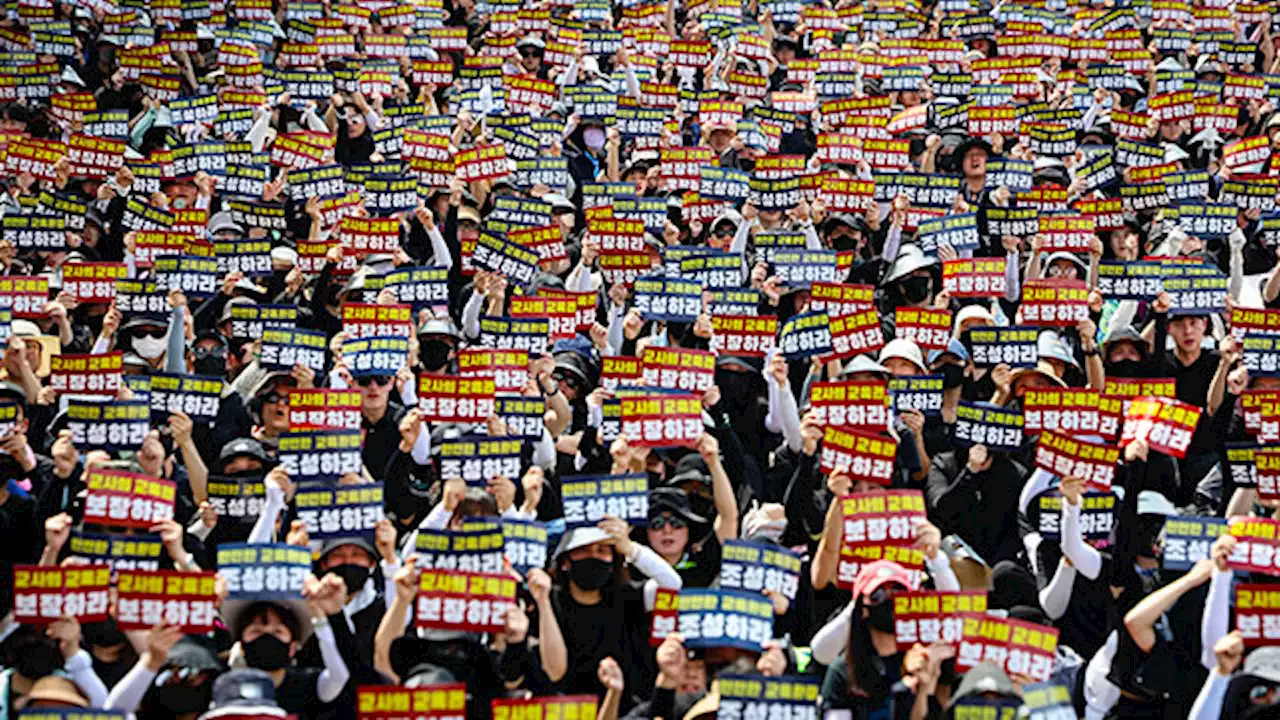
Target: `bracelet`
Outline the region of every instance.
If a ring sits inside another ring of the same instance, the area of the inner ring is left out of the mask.
[[[560,392],[559,383],[553,383],[553,389],[550,391],[543,389],[543,393],[544,397],[549,398],[553,397]]]
[[[316,629],[329,626],[329,621],[328,617],[311,617],[313,629]]]
[[[1099,350],[1096,345],[1091,349],[1083,351],[1083,354],[1088,357],[1093,357],[1099,355]]]

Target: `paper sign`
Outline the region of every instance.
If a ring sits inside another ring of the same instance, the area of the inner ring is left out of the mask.
[[[1074,476],[1082,479],[1092,486],[1108,491],[1114,479],[1116,464],[1119,460],[1119,448],[1103,444],[1095,444],[1047,431],[1040,435],[1035,454],[1036,466],[1061,477]]]
[[[924,498],[920,490],[893,490],[881,492],[861,493],[840,498],[843,533],[841,555],[837,571],[837,584],[843,588],[850,588],[863,564],[883,559],[894,561],[904,566],[912,576],[914,587],[919,585],[920,572],[923,567],[923,552],[915,547],[914,523],[925,516]]]
[[[99,355],[58,354],[50,357],[50,387],[60,393],[83,395],[96,395],[115,396],[119,390],[123,366],[122,359],[123,353],[118,351]]]
[[[731,718],[787,718],[791,720],[816,720],[821,681],[815,676],[793,676],[769,677],[754,675],[740,675],[720,674],[718,687],[720,696],[718,717]]]
[[[979,368],[1005,364],[1011,368],[1026,367],[1034,367],[1038,359],[1037,342],[1041,329],[1032,327],[975,327],[966,331],[966,343],[969,348],[974,365]]]
[[[418,391],[419,407],[423,420],[429,422],[485,422],[496,408],[494,397],[496,389],[492,378],[458,378],[423,375],[419,377]]]
[[[314,539],[323,539],[333,537],[372,536],[376,523],[385,517],[383,506],[383,487],[379,484],[345,485],[333,488],[302,488],[297,491],[294,498],[297,518],[307,524],[309,536]]]
[[[175,482],[140,474],[114,470],[97,469],[88,471],[86,482],[87,494],[85,498],[83,517],[85,523],[146,530],[158,523],[173,518],[176,487]]]
[[[225,579],[229,598],[255,601],[262,600],[300,599],[304,581],[311,572],[311,554],[308,548],[282,544],[235,544],[221,544],[217,551],[217,573]]]
[[[917,643],[928,646],[936,642],[943,642],[956,645],[960,642],[963,629],[963,618],[971,613],[984,614],[987,610],[987,593],[983,591],[921,591],[900,592],[893,596],[895,638],[899,648],[905,651]]]
[[[515,606],[516,582],[511,576],[438,570],[424,570],[421,574],[415,614],[416,626],[423,628],[472,632],[501,632],[505,624],[507,611]]]
[[[1023,419],[1021,415],[1009,412],[1001,408],[961,401],[958,405],[954,439],[957,446],[966,447],[981,444],[991,450],[1002,451],[1017,451],[1023,442]]]
[[[297,388],[290,391],[287,398],[289,425],[290,430],[360,430],[362,417],[361,412],[362,398],[360,390],[301,389]]]
[[[1228,532],[1226,517],[1182,516],[1166,519],[1164,530],[1164,540],[1162,556],[1162,568],[1178,571],[1186,571],[1199,561],[1210,557],[1210,550],[1217,537]]]
[[[664,602],[655,605],[651,635],[655,641],[675,631],[683,637],[685,648],[698,649],[722,647],[734,647],[758,652],[765,641],[772,639],[773,629],[773,606],[770,600],[761,595],[729,590],[684,589],[677,595],[663,597]]]
[[[50,624],[65,616],[72,616],[82,623],[99,622],[107,619],[111,570],[106,565],[82,567],[47,567],[16,564],[13,568],[13,617],[17,622],[27,624]]]
[[[470,486],[485,487],[494,477],[505,477],[513,480],[520,477],[523,465],[523,451],[525,437],[500,437],[474,436],[442,441],[440,445],[439,471],[442,478],[447,479],[461,476]]]
[[[630,524],[645,525],[648,520],[648,479],[643,473],[606,476],[571,476],[563,479],[561,489],[566,527],[595,526],[607,516],[617,517]]]
[[[116,623],[123,630],[149,630],[157,625],[180,626],[185,633],[201,633],[213,631],[217,605],[216,573],[211,572],[137,571],[119,571],[117,579]]]
[[[279,463],[289,474],[293,482],[313,481],[336,482],[345,474],[359,475],[363,469],[361,432],[346,430],[328,430],[324,431],[292,431],[282,434],[279,439]]]
[[[1139,439],[1146,441],[1152,451],[1165,453],[1181,459],[1185,457],[1203,409],[1171,398],[1144,396],[1133,400],[1126,412],[1121,441],[1122,446]]]
[[[738,540],[728,540],[723,544],[719,579],[721,588],[757,592],[768,590],[779,593],[793,601],[797,593],[801,566],[801,557],[793,551],[769,543],[756,543]]]
[[[503,572],[504,536],[499,523],[487,522],[467,523],[462,530],[439,530],[423,528],[419,530],[415,548],[420,566],[426,569],[457,571],[473,573],[499,574]]]
[[[408,688],[382,685],[378,686],[362,686],[357,689],[357,715],[360,720],[405,720],[409,718],[428,720],[464,720],[466,716],[466,688],[463,682]],[[435,30],[450,30],[453,28],[435,28]]]
[[[621,398],[621,432],[629,437],[633,444],[651,447],[695,446],[701,438],[704,429],[701,400],[691,395],[659,395],[655,396]]]

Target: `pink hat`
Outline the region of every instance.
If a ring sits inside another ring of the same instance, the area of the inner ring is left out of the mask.
[[[911,577],[907,570],[897,563],[885,560],[877,560],[862,567],[854,581],[852,589],[854,598],[870,595],[883,585],[893,583],[901,585],[903,589],[911,590],[912,584]]]

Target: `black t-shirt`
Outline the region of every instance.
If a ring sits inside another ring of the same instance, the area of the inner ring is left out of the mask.
[[[716,534],[712,532],[699,543],[689,548],[675,567],[683,582],[683,588],[709,588],[719,577],[722,554],[722,546]]]
[[[1053,623],[1060,629],[1060,644],[1071,648],[1084,658],[1091,658],[1104,643],[1111,630],[1118,626],[1117,605],[1110,588],[1113,575],[1113,558],[1108,554],[1102,553],[1102,570],[1096,579],[1090,580],[1077,571],[1072,587],[1070,599],[1065,614]],[[1048,552],[1041,551],[1040,588],[1047,586],[1058,569],[1058,564],[1061,553],[1055,548]]]
[[[601,695],[602,691],[597,675],[600,660],[612,656],[621,668],[629,689],[622,701],[622,712],[627,711],[634,703],[633,697],[646,695],[656,678],[656,671],[653,665],[654,649],[649,645],[650,617],[645,607],[642,585],[623,584],[604,591],[601,602],[595,605],[581,605],[574,600],[566,586],[557,586],[553,591],[552,602],[568,655],[568,670],[560,684],[562,693]]]
[[[276,691],[277,704],[289,714],[302,718],[312,717],[321,711],[322,704],[317,691],[317,681],[322,669],[309,667],[303,668],[287,667],[284,679]]]
[[[853,694],[849,688],[849,670],[844,652],[828,667],[821,686],[820,694],[823,712],[834,710],[851,710],[855,720],[892,720],[909,717],[912,702],[908,699],[905,703],[897,691],[878,702]],[[893,655],[882,658],[884,675],[895,685],[895,691],[902,689],[899,683],[904,653],[898,652]]]

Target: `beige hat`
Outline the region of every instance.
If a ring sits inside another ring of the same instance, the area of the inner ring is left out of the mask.
[[[1038,374],[1044,376],[1061,388],[1067,388],[1067,384],[1060,378],[1056,374],[1052,365],[1044,360],[1039,360],[1034,368],[1024,367],[1016,369],[1011,373],[1010,380],[1011,389],[1017,382],[1021,378],[1031,374]]]
[[[923,373],[929,373],[922,352],[916,342],[903,338],[895,338],[887,343],[882,349],[879,356],[879,362],[883,365],[889,358],[899,358],[911,362]]]
[[[54,702],[81,708],[89,708],[89,702],[76,685],[69,679],[62,677],[49,675],[38,679],[33,685],[27,696],[28,704],[38,702]]]

